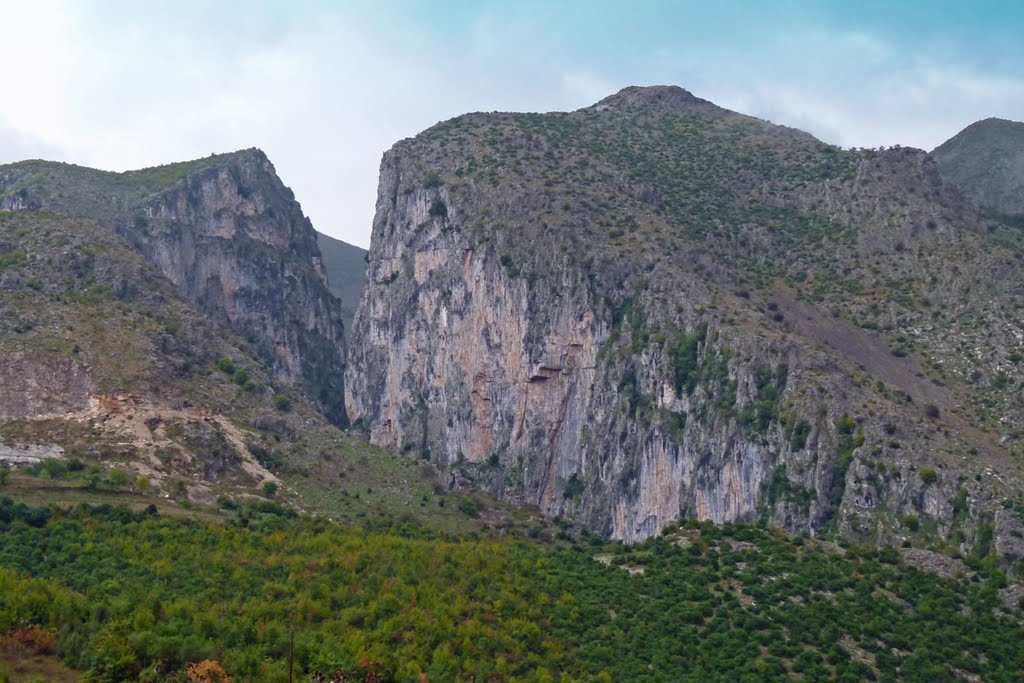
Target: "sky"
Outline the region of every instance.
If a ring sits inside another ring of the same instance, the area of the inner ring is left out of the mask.
[[[971,122],[991,116],[1024,121],[1024,3],[1014,0],[806,2],[787,1],[527,0],[375,0],[370,2],[333,0],[0,0],[0,164],[28,158],[55,159],[118,172],[250,147],[263,148],[318,230],[362,247],[368,246],[381,154],[395,142],[467,111],[566,111],[586,106],[628,85],[675,84],[719,105],[811,132],[824,141],[848,147],[903,145],[932,149]]]

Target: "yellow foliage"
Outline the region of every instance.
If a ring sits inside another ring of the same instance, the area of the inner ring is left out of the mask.
[[[232,677],[227,674],[218,662],[211,660],[204,660],[203,662],[190,664],[187,669],[187,675],[190,681],[194,683],[232,683]]]

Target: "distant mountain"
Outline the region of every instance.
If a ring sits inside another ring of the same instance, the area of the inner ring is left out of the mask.
[[[343,318],[346,329],[350,330],[356,308],[366,282],[366,250],[318,232],[317,237],[324,269],[327,275],[329,289],[341,300]]]
[[[1024,123],[995,118],[989,118],[970,125],[931,152],[944,179],[958,187],[978,205],[1003,215],[1024,217]]]
[[[959,552],[997,553],[1005,564],[1024,559],[1024,519],[1010,511],[1022,495],[1024,242],[1020,231],[987,219],[941,181],[935,159],[919,149],[844,151],[803,132],[724,109],[676,87],[630,88],[569,114],[476,113],[459,116],[396,144],[383,158],[366,289],[351,337],[345,387],[348,416],[380,445],[429,458],[446,470],[453,486],[472,482],[508,499],[580,522],[595,532],[630,541],[648,538],[678,519],[761,520],[801,533],[902,544],[948,543]]]

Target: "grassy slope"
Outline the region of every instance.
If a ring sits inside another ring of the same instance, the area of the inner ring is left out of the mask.
[[[1024,122],[991,118],[972,124],[931,152],[945,177],[979,205],[1006,216],[1015,216],[1019,222],[1024,214]]]
[[[149,194],[174,184],[191,173],[224,163],[251,150],[243,150],[237,152],[214,155],[201,159],[118,173],[98,170],[60,162],[31,160],[0,166],[0,200],[13,195],[24,194],[39,201],[44,206],[53,212],[102,220],[111,220]]]

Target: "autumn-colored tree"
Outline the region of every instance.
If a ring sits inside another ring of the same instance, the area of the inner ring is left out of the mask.
[[[37,626],[31,626],[15,630],[9,635],[12,639],[21,643],[37,654],[41,655],[53,653],[56,637],[56,633],[51,630],[41,628]]]
[[[187,675],[190,681],[197,683],[232,683],[232,677],[228,675],[217,661],[209,660],[205,660],[198,663],[189,664],[187,668]]]

